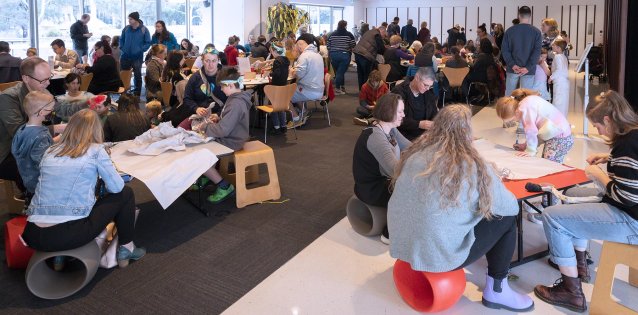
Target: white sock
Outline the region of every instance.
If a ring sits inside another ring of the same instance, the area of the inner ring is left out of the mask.
[[[127,249],[132,253],[135,248],[135,246],[133,242],[129,242],[129,243],[122,245],[123,247]]]

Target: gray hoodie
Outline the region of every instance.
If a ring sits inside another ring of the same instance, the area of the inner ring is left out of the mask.
[[[218,123],[212,123],[207,125],[205,131],[207,136],[215,137],[216,141],[236,151],[242,149],[244,144],[249,138],[249,110],[252,105],[250,92],[243,91],[238,93],[230,95],[225,103],[220,115],[220,119]]]

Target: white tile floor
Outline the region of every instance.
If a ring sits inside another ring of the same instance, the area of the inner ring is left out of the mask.
[[[337,224],[225,311],[224,314],[293,314],[418,314],[404,303],[394,287],[392,276],[393,259],[388,255],[388,247],[380,242],[377,237],[368,238],[355,233],[345,218]],[[546,265],[546,259],[540,259],[512,269],[520,279],[509,283],[517,290],[528,293],[535,301],[535,314],[571,314],[565,309],[551,306],[535,298],[532,288],[538,284],[551,285],[559,276],[559,272]],[[505,314],[505,311],[496,311],[483,307],[480,302],[485,278],[486,262],[483,258],[466,269],[467,286],[461,300],[443,314]],[[574,134],[581,134],[564,163],[577,167],[584,167],[584,158],[590,153],[608,151],[607,146],[600,140],[582,138],[582,97],[577,96],[579,84],[574,83],[572,97],[579,106],[573,105],[568,119],[574,124]],[[475,136],[481,136],[499,144],[512,146],[515,128],[503,129],[493,109],[486,108],[473,118]],[[617,278],[614,288],[614,297],[638,311],[638,289],[627,285],[627,268],[619,265],[616,271]],[[546,248],[547,244],[540,225],[525,222],[525,250],[526,254]],[[599,261],[601,242],[592,241],[590,250],[595,261]],[[592,284],[584,284],[584,292],[590,302]],[[595,282],[595,271],[592,276]]]

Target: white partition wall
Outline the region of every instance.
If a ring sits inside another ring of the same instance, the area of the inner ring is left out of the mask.
[[[422,21],[427,21],[432,35],[438,37],[440,42],[445,42],[447,38],[447,30],[455,24],[465,26],[467,39],[476,39],[476,27],[484,22],[488,27],[492,22],[503,24],[505,28],[510,27],[519,7],[525,5],[529,6],[533,10],[532,24],[540,28],[541,21],[547,17],[555,18],[558,22],[561,30],[565,30],[569,35],[574,49],[569,57],[576,59],[580,57],[587,42],[601,43],[604,18],[604,0],[586,0],[582,1],[564,0],[509,1],[505,0],[481,1],[458,0],[430,2],[414,0],[361,0],[354,2],[354,21],[362,20],[378,26],[383,21],[391,22],[392,18],[398,14],[401,19],[401,26],[405,25],[404,13],[415,20],[415,26],[419,26]]]

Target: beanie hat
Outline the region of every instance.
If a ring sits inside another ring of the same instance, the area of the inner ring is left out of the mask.
[[[141,22],[140,20],[140,16],[138,12],[136,11],[135,11],[131,13],[127,16],[139,22]]]

